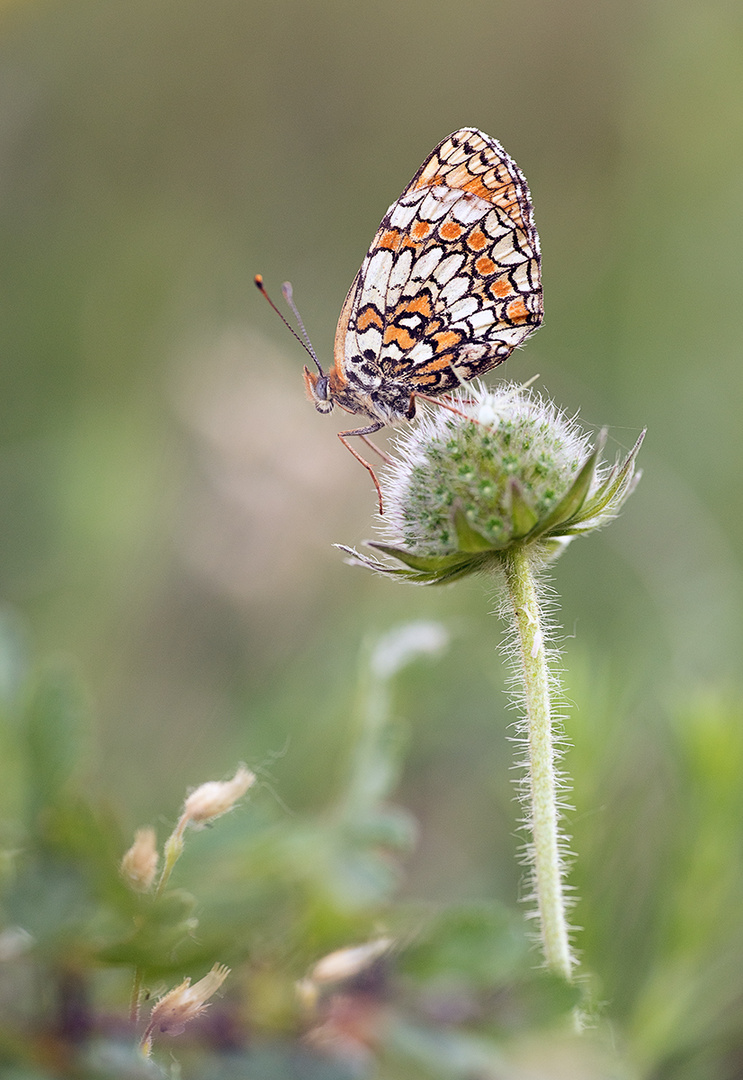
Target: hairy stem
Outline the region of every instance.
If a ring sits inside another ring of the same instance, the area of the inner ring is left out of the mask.
[[[528,823],[532,833],[530,849],[532,855],[534,887],[539,919],[541,937],[547,967],[572,982],[572,964],[564,900],[558,827],[559,817],[556,794],[555,753],[553,740],[549,676],[541,617],[530,555],[523,546],[516,545],[503,555],[502,562],[512,609],[518,647],[518,669],[523,685],[528,764],[529,806]]]
[[[143,973],[140,967],[136,967],[134,972],[133,983],[130,998],[130,1023],[135,1026],[139,1021],[140,1000]]]

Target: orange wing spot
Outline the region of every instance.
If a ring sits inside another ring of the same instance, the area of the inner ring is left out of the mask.
[[[425,365],[416,369],[416,377],[420,374],[430,374],[444,369],[450,366],[452,356],[451,352],[427,362]]]
[[[431,225],[427,221],[419,220],[412,226],[411,235],[413,239],[419,241],[425,239],[431,231]]]
[[[506,312],[508,319],[514,323],[520,323],[526,321],[528,317],[528,311],[522,298],[513,301],[507,305]]]
[[[426,366],[423,372],[429,376],[428,382],[436,380],[436,372],[440,371],[452,366],[455,354],[452,352],[447,352],[434,361],[430,361]],[[434,369],[434,362],[436,366]]]
[[[436,352],[439,353],[444,349],[448,349],[457,346],[462,341],[462,334],[456,331],[450,331],[441,332],[433,335],[436,345]]]
[[[386,327],[383,338],[383,344],[389,344],[396,343],[404,351],[411,349],[415,344],[415,340],[404,327],[398,327],[391,323]]]
[[[474,251],[482,251],[488,243],[488,239],[480,228],[475,228],[470,233],[466,240],[468,246]]]
[[[439,231],[441,238],[448,241],[452,241],[458,239],[461,235],[463,231],[463,227],[454,221],[444,222]]]
[[[361,331],[365,330],[370,326],[375,326],[381,329],[383,325],[383,321],[379,313],[370,305],[361,312],[357,320],[357,329]]]
[[[400,233],[396,230],[387,230],[382,236],[377,247],[387,249],[394,251],[398,250],[400,243]]]
[[[477,271],[480,275],[485,276],[493,273],[496,268],[496,264],[489,256],[483,255],[476,260],[474,265]]]
[[[403,312],[410,313],[419,313],[429,320],[433,314],[433,310],[430,297],[427,293],[422,293],[407,302],[402,309]]]
[[[500,278],[490,284],[489,289],[490,293],[496,298],[501,299],[511,294],[513,288],[507,278]]]

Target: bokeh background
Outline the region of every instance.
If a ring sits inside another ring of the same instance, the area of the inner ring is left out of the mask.
[[[506,366],[512,379],[531,379],[591,427],[610,426],[609,453],[623,453],[647,424],[642,483],[615,526],[574,544],[555,567],[570,699],[568,769],[573,776],[581,944],[617,1013],[634,1014],[667,935],[680,945],[663,977],[733,982],[718,966],[743,956],[742,803],[733,784],[740,746],[742,448],[743,8],[734,1],[379,0],[364,5],[335,0],[4,0],[0,19],[0,598],[34,655],[72,655],[89,686],[99,724],[93,781],[131,828],[177,806],[185,786],[230,772],[236,759],[264,765],[290,811],[321,805],[344,767],[359,651],[371,637],[407,619],[441,619],[453,636],[447,657],[410,673],[397,703],[409,729],[409,752],[398,800],[416,813],[422,834],[404,886],[412,896],[519,898],[507,702],[493,595],[476,582],[441,590],[400,587],[345,566],[333,543],[355,544],[372,534],[375,499],[367,477],[333,437],[343,417],[320,417],[303,398],[302,352],[252,287],[258,270],[276,295],[288,277],[319,355],[329,358],[340,305],[382,215],[435,143],[458,126],[476,125],[501,140],[529,178],[543,250],[546,318],[543,328]],[[701,910],[717,935],[703,956],[695,943]],[[668,1029],[667,1017],[647,1035],[648,1054]],[[743,1026],[728,1015],[731,1044]]]

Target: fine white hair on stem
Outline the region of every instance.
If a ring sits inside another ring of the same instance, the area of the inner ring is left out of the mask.
[[[538,881],[537,853],[534,840],[534,795],[532,775],[533,765],[530,739],[533,721],[529,714],[523,638],[519,625],[512,595],[505,589],[499,597],[498,613],[508,628],[499,648],[511,671],[506,686],[510,708],[518,713],[510,739],[517,751],[513,768],[517,774],[516,788],[522,814],[519,824],[524,836],[519,859],[527,869],[523,901],[527,907],[527,918],[540,922],[539,931],[532,936],[545,947],[545,963],[551,966],[550,951],[544,940],[545,928],[542,923],[544,900]],[[546,672],[549,709],[550,765],[554,790],[553,802],[557,828],[556,843],[559,900],[565,913],[575,905],[575,897],[564,879],[574,856],[562,825],[565,813],[572,809],[566,797],[571,787],[567,775],[557,767],[568,745],[564,728],[567,704],[563,690],[560,652],[556,644],[559,628],[555,618],[557,595],[546,580],[543,569],[533,574],[537,602],[536,609],[523,612],[533,632],[533,643],[528,652],[530,660],[541,650]],[[569,975],[575,962],[570,936],[573,927],[566,925],[567,936],[562,955],[562,969]]]

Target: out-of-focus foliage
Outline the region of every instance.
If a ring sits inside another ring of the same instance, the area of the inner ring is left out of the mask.
[[[546,325],[506,366],[511,379],[541,374],[546,392],[588,424],[607,425],[618,457],[647,424],[643,481],[625,514],[604,536],[574,543],[555,570],[565,626],[574,845],[580,948],[605,1012],[593,1038],[557,1045],[529,1008],[513,1008],[506,1059],[524,1075],[736,1080],[743,1068],[739,762],[743,487],[740,482],[743,9],[733,0],[555,4],[552,0],[413,0],[362,5],[300,0],[21,0],[0,5],[0,598],[9,605],[0,668],[5,713],[0,731],[4,901],[32,914],[44,964],[72,949],[95,969],[95,1013],[121,1017],[125,973],[102,965],[133,904],[114,870],[137,825],[175,815],[185,789],[244,760],[271,772],[272,790],[190,840],[162,920],[172,930],[197,917],[200,930],[182,941],[199,968],[163,970],[163,987],[239,956],[213,953],[238,911],[249,910],[250,974],[251,1025],[265,1033],[296,1006],[288,988],[323,951],[379,933],[372,896],[395,885],[383,859],[366,880],[348,867],[371,840],[355,834],[342,846],[326,817],[343,787],[353,749],[357,658],[363,640],[404,619],[439,618],[453,633],[447,656],[409,669],[398,683],[399,710],[409,721],[407,759],[394,800],[417,818],[420,836],[399,885],[405,905],[503,905],[516,936],[519,887],[508,722],[494,625],[477,582],[439,591],[400,588],[344,567],[331,544],[366,539],[375,496],[365,476],[302,396],[299,349],[254,291],[251,276],[262,270],[270,287],[289,277],[320,356],[328,358],[341,301],[383,213],[439,138],[465,123],[498,137],[528,176],[543,247]],[[390,1077],[450,1066],[452,1050],[419,1043],[414,1013],[400,1008],[395,1029],[405,1064],[384,1061]],[[3,1053],[20,1060],[13,1023],[36,972],[2,959]],[[329,880],[362,903],[364,915],[335,922],[306,881]],[[283,1051],[261,1037],[252,1048],[251,1076],[291,1076]],[[278,854],[292,841],[305,885],[276,880]],[[24,653],[51,658],[44,676],[24,674]],[[49,1076],[49,1060],[40,1053],[18,1076]],[[209,1077],[244,1075],[245,1066],[212,1063]],[[609,1022],[622,1065],[605,1058]],[[239,879],[249,853],[266,871]],[[389,843],[402,821],[376,818]],[[122,1049],[118,1073],[135,1065]]]
[[[131,891],[118,871],[128,841],[110,808],[89,794],[90,711],[76,675],[59,664],[28,669],[8,622],[4,626],[3,760],[4,844],[0,882],[0,1070],[15,1077],[128,1078],[158,1076],[173,1053],[186,1077],[281,1077],[497,1077],[519,1080],[531,1069],[548,1076],[736,1078],[743,1050],[737,1006],[743,992],[743,935],[736,903],[743,889],[742,813],[743,705],[733,700],[699,699],[669,712],[662,723],[618,709],[609,674],[586,671],[575,747],[569,755],[579,812],[574,821],[582,975],[575,990],[536,970],[521,912],[498,897],[444,904],[399,893],[416,830],[408,813],[388,801],[401,766],[402,731],[390,693],[393,681],[420,653],[440,652],[445,640],[439,628],[416,624],[386,636],[362,661],[356,703],[345,716],[350,742],[340,780],[315,813],[292,814],[278,801],[266,776],[240,806],[205,830],[190,833],[172,878],[161,895]],[[233,971],[205,1014],[176,1039],[159,1036],[151,1059],[143,1058],[136,1045],[154,1000],[188,974],[198,978],[219,961]],[[145,992],[138,1026],[129,1022],[129,998],[135,971]],[[327,953],[374,941],[366,962]],[[601,741],[610,717],[621,722],[624,737]],[[576,1033],[571,1016],[576,1008],[589,1028]],[[417,667],[430,675],[431,661]]]
[[[156,1027],[154,1058],[136,1049],[157,994],[181,982],[182,972],[201,972],[224,960],[233,968],[229,987],[190,1030],[182,1049],[186,1077],[279,1075],[350,1076],[373,1072],[375,1060],[388,1061],[390,1077],[411,1068],[423,1075],[439,1075],[443,1054],[448,1075],[464,1077],[500,1062],[509,1041],[523,1026],[539,1031],[568,1016],[580,994],[534,969],[520,918],[495,901],[440,910],[434,904],[393,903],[401,856],[410,849],[415,830],[408,814],[385,802],[398,772],[401,742],[391,717],[390,680],[422,652],[439,651],[446,641],[437,628],[423,625],[386,637],[367,660],[355,717],[354,744],[343,783],[317,815],[291,815],[264,792],[207,832],[187,836],[185,854],[164,889],[130,890],[118,870],[126,842],[112,814],[91,800],[81,764],[89,735],[84,700],[73,674],[57,669],[32,672],[2,704],[9,749],[24,778],[18,797],[15,841],[3,853],[0,948],[0,1068],[19,1076],[121,1077],[167,1075],[156,1065],[163,1038]],[[361,942],[362,959],[333,961],[328,952]],[[129,993],[138,985],[139,1018],[129,1018]],[[379,940],[364,962],[365,940]]]

